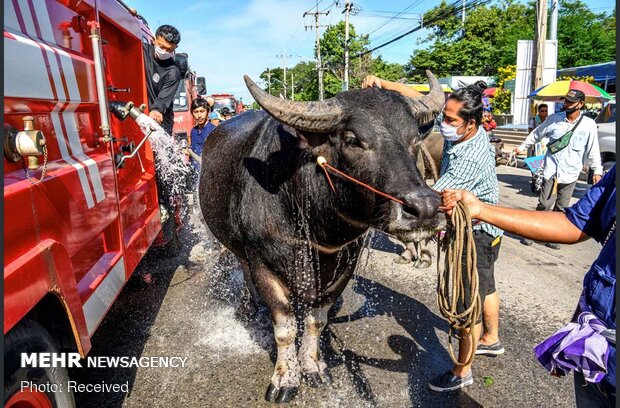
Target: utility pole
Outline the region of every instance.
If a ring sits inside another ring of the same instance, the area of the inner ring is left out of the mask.
[[[557,40],[557,32],[558,14],[559,4],[558,0],[552,0],[551,16],[549,25],[550,33],[549,39],[552,40]]]
[[[462,27],[464,31],[465,17],[465,0],[462,0]]]
[[[294,100],[294,72],[291,72],[291,100]]]
[[[277,58],[281,58],[283,61],[283,66],[282,64],[283,69],[283,73],[284,79],[283,77],[284,97],[286,100],[287,96],[287,79],[286,70],[287,62],[287,58],[293,56],[291,55],[287,55],[286,52],[285,53],[280,55],[276,55]]]
[[[272,73],[271,75],[270,69],[268,69],[267,77],[268,79],[268,93],[271,94],[271,77]]]
[[[316,12],[304,12],[303,17],[307,15],[313,15],[315,19],[315,23],[314,27],[316,32],[316,39],[317,61],[318,80],[319,90],[319,100],[324,100],[323,83],[323,70],[321,61],[320,44],[319,27],[328,27],[325,25],[319,25],[319,19],[320,15],[328,15],[330,11],[324,12],[319,12],[318,7],[319,0],[316,0]],[[306,29],[311,28],[312,30],[312,26],[305,26]]]
[[[343,92],[348,90],[349,76],[349,16],[351,9],[351,5],[350,0],[346,0],[344,14],[345,12],[345,33],[344,56],[344,78],[342,88]]]
[[[537,0],[537,19],[536,40],[534,46],[535,48],[533,62],[535,63],[533,73],[533,90],[537,89],[543,85],[544,52],[544,47],[547,35],[547,0]]]

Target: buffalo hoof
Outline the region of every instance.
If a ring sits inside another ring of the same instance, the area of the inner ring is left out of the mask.
[[[411,262],[411,259],[408,259],[402,256],[402,255],[395,258],[394,257],[394,262],[398,264],[407,264]]]
[[[298,387],[285,387],[277,388],[272,384],[270,383],[265,395],[265,399],[270,402],[281,403],[285,403],[291,401],[296,396],[298,391]]]
[[[265,395],[265,399],[270,402],[275,402],[276,398],[277,398],[279,389],[275,387],[272,383],[270,383]]]
[[[413,264],[413,267],[417,269],[425,269],[431,266],[432,262],[431,260],[418,258]]]
[[[394,259],[394,262],[398,264],[407,264],[413,260],[414,256],[413,257],[413,253],[410,249],[406,248],[400,255],[400,256]]]
[[[333,380],[329,371],[329,370],[325,369],[322,373],[314,372],[304,374],[304,380],[309,386],[315,388],[319,388],[331,384]]]

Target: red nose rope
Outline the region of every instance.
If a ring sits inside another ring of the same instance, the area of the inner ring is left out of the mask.
[[[375,193],[398,203],[402,205],[405,205],[403,201],[398,199],[372,187],[340,171],[327,163],[326,159],[322,156],[318,156],[316,161],[319,166],[324,170],[326,176],[332,190],[335,194],[335,189],[332,181],[328,172],[328,169],[333,172],[351,181],[356,183],[369,190]]]

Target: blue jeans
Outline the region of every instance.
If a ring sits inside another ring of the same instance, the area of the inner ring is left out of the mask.
[[[586,382],[582,373],[574,371],[574,381],[576,405],[577,408],[598,408],[615,407],[616,401],[615,392],[606,382],[594,383]]]

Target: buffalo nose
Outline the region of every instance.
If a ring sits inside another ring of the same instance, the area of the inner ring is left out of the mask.
[[[439,194],[433,190],[430,189],[418,192],[407,193],[403,199],[404,204],[402,209],[407,213],[419,219],[430,219],[436,214],[441,203],[441,199]]]

